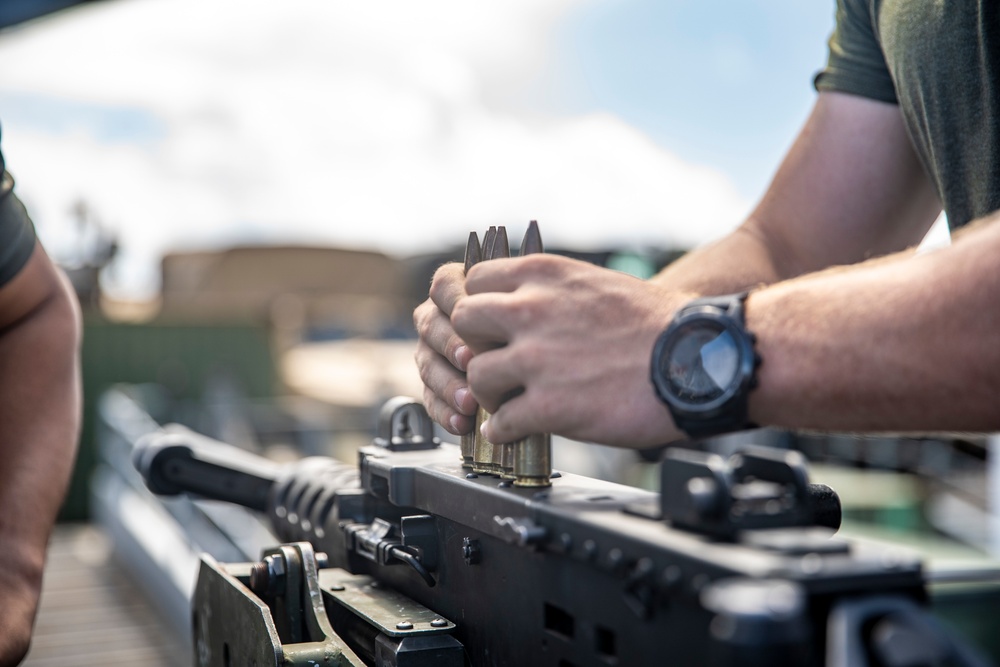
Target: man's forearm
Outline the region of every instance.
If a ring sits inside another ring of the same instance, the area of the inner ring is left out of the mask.
[[[1000,291],[1000,225],[995,217],[958,238],[951,247],[920,255],[898,255],[848,268],[823,272],[780,283],[752,294],[747,305],[748,328],[758,335],[758,349],[763,359],[759,388],[751,394],[751,417],[758,423],[782,427],[845,431],[927,431],[950,430],[988,431],[1000,429],[1000,410],[996,409],[1000,388],[1000,308],[996,296]]]
[[[733,293],[776,282],[796,275],[794,268],[781,264],[782,253],[765,239],[751,224],[745,224],[729,235],[717,241],[693,250],[666,267],[650,280],[674,290],[709,295]]]
[[[666,267],[650,280],[672,289],[706,295],[717,295],[748,291],[811,273],[817,273],[827,268],[803,255],[800,248],[786,248],[778,239],[770,237],[751,220],[722,239],[693,250]],[[905,261],[913,257],[914,247],[880,257],[867,263]]]

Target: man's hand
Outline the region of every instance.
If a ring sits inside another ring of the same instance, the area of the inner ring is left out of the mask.
[[[620,273],[554,255],[533,255],[527,257],[484,262],[471,268],[462,291],[457,280],[448,282],[447,297],[441,300],[450,307],[450,327],[439,323],[439,331],[448,331],[441,354],[466,368],[473,396],[492,415],[485,426],[485,434],[492,442],[510,442],[535,432],[550,432],[576,439],[630,447],[654,446],[682,437],[654,392],[649,377],[650,356],[655,340],[678,308],[693,297]],[[461,388],[461,375],[457,371],[448,378],[448,387]],[[441,386],[440,378],[431,372],[424,374]]]
[[[469,389],[464,373],[473,353],[455,332],[449,319],[455,305],[465,294],[463,266],[454,262],[443,266],[436,272],[431,285],[429,298],[414,311],[414,323],[419,335],[418,347],[415,356],[420,375],[424,383],[424,404],[430,416],[453,434],[458,435],[469,432],[473,426],[473,417],[478,406]]]
[[[531,433],[550,432],[581,440],[634,447],[653,446],[682,437],[654,393],[649,377],[650,354],[656,338],[680,306],[694,298],[614,271],[552,255],[535,255],[523,258],[496,260],[475,265],[466,280],[461,264],[445,264],[434,275],[429,299],[414,311],[414,319],[420,338],[415,358],[425,385],[424,404],[432,417],[454,435],[470,432],[478,400],[492,415],[485,428],[487,437],[494,442],[509,442]]]

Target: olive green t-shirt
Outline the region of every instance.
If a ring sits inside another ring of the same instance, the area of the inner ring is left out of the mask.
[[[0,285],[5,284],[19,272],[27,262],[34,248],[36,238],[34,229],[30,219],[22,204],[13,193],[14,181],[7,172],[2,154],[0,154]]]
[[[828,66],[815,77],[816,90],[849,93],[900,106],[911,141],[937,188],[952,228],[957,227],[1000,208],[1000,2],[992,0],[837,0],[836,28],[830,39]]]

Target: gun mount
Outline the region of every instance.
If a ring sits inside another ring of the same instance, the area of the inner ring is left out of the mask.
[[[394,399],[382,411],[375,444],[360,450],[358,467],[318,456],[280,467],[190,432],[173,428],[146,437],[134,459],[150,487],[161,494],[187,491],[265,511],[278,537],[288,543],[266,551],[258,563],[219,564],[205,557],[193,604],[196,665],[207,667],[238,665],[550,665],[557,667],[595,667],[672,664],[729,667],[774,666],[987,665],[943,631],[922,609],[925,593],[920,561],[903,552],[850,542],[833,535],[840,518],[836,495],[826,487],[809,486],[803,460],[793,453],[751,448],[730,459],[683,450],[669,451],[662,468],[663,495],[555,471],[549,488],[519,487],[499,476],[473,473],[464,467],[461,447],[435,440],[427,413],[414,400]],[[915,648],[932,662],[905,662]]]

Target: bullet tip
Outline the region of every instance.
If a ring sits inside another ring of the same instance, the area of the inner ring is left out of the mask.
[[[497,227],[497,232],[492,249],[492,253],[489,259],[497,259],[510,257],[510,252],[508,238],[506,230],[504,226]]]
[[[481,256],[483,261],[491,259],[497,234],[497,228],[494,226],[490,226],[484,236],[481,250],[482,250]]]
[[[482,261],[482,252],[477,233],[473,230],[469,236],[465,253],[464,262],[464,271],[467,273],[472,266]]]
[[[530,254],[543,253],[544,249],[540,233],[538,224],[536,220],[531,220],[523,238],[520,248],[520,255],[522,256]]]

